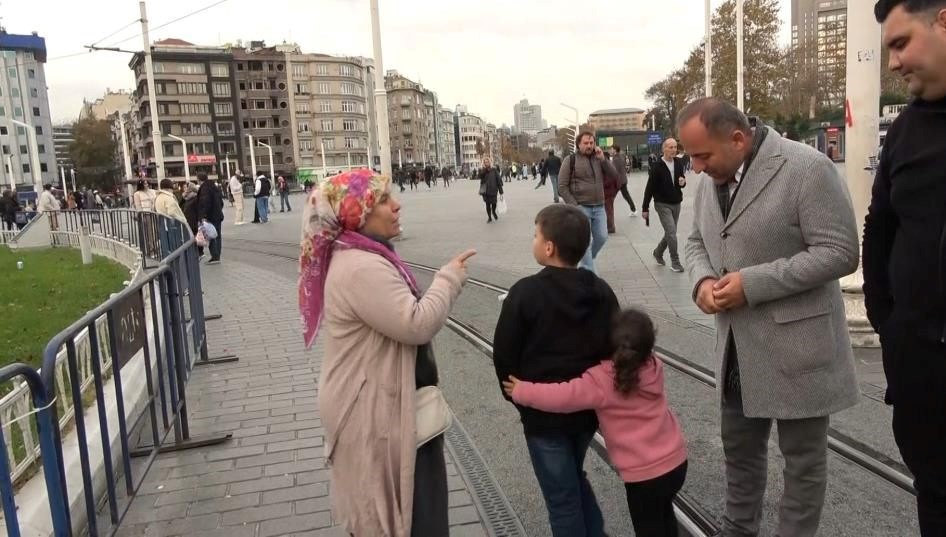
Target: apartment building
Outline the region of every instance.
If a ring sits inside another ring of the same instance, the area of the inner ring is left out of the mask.
[[[143,53],[136,53],[129,64],[136,78],[132,109],[140,119],[136,124],[138,131],[132,157],[133,168],[152,177],[166,176],[180,180],[185,177],[185,161],[192,180],[198,172],[204,172],[214,179],[218,178],[218,169],[223,175],[220,164],[227,157],[238,162],[245,162],[240,144],[241,134],[238,117],[239,103],[233,61],[233,53],[229,48],[200,46],[178,39],[166,39],[152,44],[152,53],[161,140],[154,140],[149,104]],[[155,169],[155,143],[162,144],[165,166],[164,174]],[[186,158],[183,144],[170,135],[183,138],[187,146]]]
[[[385,81],[388,103],[389,129],[392,157],[392,163],[421,164],[430,160],[430,138],[425,100],[426,93],[422,85],[403,76],[393,69],[386,72]]]
[[[458,165],[465,170],[469,171],[480,167],[482,158],[485,154],[483,145],[485,137],[486,122],[477,115],[467,112],[465,106],[458,106],[455,120],[457,132],[457,142],[459,149],[458,155],[460,159]],[[477,146],[479,142],[479,152]]]
[[[241,134],[237,142],[242,155],[241,170],[245,175],[270,174],[270,149],[272,153],[273,174],[289,178],[295,175],[295,156],[289,97],[289,84],[286,54],[275,47],[266,47],[262,41],[251,41],[249,47],[232,49],[233,59],[232,69],[236,83],[236,91],[239,104],[236,119],[219,120],[214,127],[220,135],[233,135],[239,122]]]
[[[845,89],[844,82],[846,74],[846,30],[847,0],[792,0],[791,9],[791,33],[792,45],[801,51],[804,64],[816,67],[819,86],[825,89],[826,105],[839,106],[843,103]]]
[[[323,164],[329,173],[353,167],[369,167],[369,136],[372,128],[368,113],[371,96],[366,85],[370,66],[362,58],[293,52],[285,53],[290,67],[288,72],[290,124],[295,140],[296,161],[300,169],[321,168]]]
[[[520,102],[514,105],[514,130],[518,132],[524,132],[530,135],[534,135],[540,130],[547,128],[547,123],[542,117],[542,110],[540,105],[530,105],[528,99],[522,99]]]
[[[428,162],[437,167],[441,166],[442,157],[442,153],[440,145],[439,130],[443,128],[438,111],[439,105],[436,93],[430,90],[424,90],[424,113],[426,122],[428,141],[428,145],[427,152]]]
[[[437,113],[439,117],[440,127],[438,134],[441,153],[439,158],[442,167],[457,168],[456,147],[455,122],[454,112],[439,105]]]
[[[10,34],[0,27],[0,105],[0,143],[2,147],[3,163],[0,183],[5,187],[11,184],[11,177],[18,190],[32,190],[43,184],[58,182],[52,127],[45,74],[45,65],[47,58],[45,39],[34,33],[27,35]],[[33,156],[28,128],[36,134],[37,154]],[[36,161],[39,169],[34,169]]]

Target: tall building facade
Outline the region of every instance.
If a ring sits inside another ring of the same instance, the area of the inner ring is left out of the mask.
[[[152,43],[152,54],[161,139],[154,140],[143,53],[135,53],[129,65],[136,77],[136,88],[133,94],[133,109],[138,115],[136,142],[132,157],[133,170],[156,177],[155,144],[162,144],[165,165],[164,176],[180,180],[185,177],[185,161],[192,181],[198,172],[204,172],[213,179],[218,178],[219,163],[229,154],[231,160],[243,162],[240,125],[238,116],[239,106],[232,51],[225,47],[198,46],[178,39],[169,39]],[[185,157],[183,144],[168,135],[180,136],[187,142],[187,153]]]
[[[458,162],[459,167],[468,172],[480,168],[482,157],[486,155],[487,148],[483,146],[486,124],[480,116],[466,112],[466,107],[458,106],[455,120],[457,131],[457,144],[459,148],[458,155],[460,160]]]
[[[430,138],[425,100],[426,93],[422,85],[407,78],[394,70],[386,72],[385,81],[388,103],[389,129],[392,157],[392,163],[420,164],[429,160]]]
[[[439,123],[441,127],[439,131],[439,136],[441,152],[441,167],[457,168],[456,149],[455,124],[454,111],[440,106],[437,113],[439,118]]]
[[[803,65],[816,69],[819,87],[824,88],[826,105],[839,106],[843,103],[845,87],[846,59],[846,48],[847,0],[792,0],[791,13],[792,46],[801,53]]]
[[[0,184],[5,189],[12,183],[17,185],[17,190],[31,190],[42,184],[59,182],[56,166],[56,158],[44,66],[47,59],[45,39],[34,33],[27,35],[11,34],[0,28],[0,115],[0,140],[3,162]],[[28,128],[36,134],[37,154],[33,156]],[[17,125],[15,120],[28,126]],[[34,169],[37,161],[39,169]]]
[[[369,167],[369,137],[372,129],[369,119],[369,104],[372,98],[369,88],[369,67],[361,57],[334,56],[325,54],[292,52],[287,55],[292,66],[289,72],[291,122],[293,131],[298,140],[298,161],[301,168],[321,168],[323,159],[328,173],[352,167]]]
[[[541,105],[530,105],[528,99],[522,99],[520,102],[514,105],[514,122],[516,130],[534,135],[539,131],[547,127],[546,121],[542,119]]]
[[[60,166],[70,170],[73,166],[70,154],[70,147],[74,139],[72,124],[60,124],[52,127],[53,137],[53,142],[57,166]]]
[[[124,90],[120,90],[116,92],[106,89],[106,93],[100,98],[90,101],[84,100],[79,113],[79,119],[92,118],[99,120],[105,120],[112,114],[116,112],[125,113],[129,111],[132,107],[133,97],[131,93]]]

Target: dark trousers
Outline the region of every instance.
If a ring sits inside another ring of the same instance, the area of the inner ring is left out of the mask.
[[[687,461],[662,476],[645,481],[625,484],[627,499],[635,535],[643,537],[678,537],[678,527],[673,508],[673,501],[683,485],[686,477],[687,467]]]
[[[4,220],[5,228],[6,230],[11,231],[15,230],[15,220]]]
[[[496,211],[497,209],[497,196],[491,196],[484,194],[483,199],[486,206],[486,210],[489,220],[498,219],[499,217]]]
[[[448,487],[444,454],[444,439],[442,435],[435,438],[419,448],[416,456],[413,501],[412,530],[411,537],[440,537],[449,535],[448,502]]]
[[[626,184],[621,187],[620,191],[623,197],[628,204],[632,212],[636,212],[636,207],[633,200],[628,191],[627,184]]]
[[[914,485],[917,490],[917,508],[920,531],[923,537],[946,537],[946,457],[943,453],[943,441],[946,437],[946,353],[946,345],[918,335],[917,330],[898,322],[889,322],[883,331],[884,368],[888,379],[888,394],[893,404],[893,432],[904,461],[914,477]]]
[[[222,222],[210,222],[217,229],[217,237],[209,242],[209,249],[211,260],[217,260],[220,258],[222,246]]]
[[[616,230],[614,216],[614,206],[615,196],[606,196],[605,202],[605,206],[607,229],[608,233],[611,234],[616,233]]]
[[[583,469],[583,464],[588,447],[593,437],[593,432],[559,433],[526,434],[526,441],[532,464],[548,510],[552,537],[600,537],[604,535],[604,521],[594,493]]]
[[[285,192],[280,192],[280,202],[281,212],[285,211],[287,208],[290,212],[292,210],[289,201],[289,191]]]

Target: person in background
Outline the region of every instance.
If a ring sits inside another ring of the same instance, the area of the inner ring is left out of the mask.
[[[626,495],[635,535],[645,537],[677,537],[678,529],[673,503],[685,480],[687,468],[687,449],[682,430],[668,404],[664,388],[664,365],[654,353],[656,333],[652,320],[642,311],[631,309],[624,311],[614,320],[612,338],[613,356],[586,370],[582,376],[566,382],[554,383],[537,383],[522,381],[513,376],[503,383],[505,392],[516,404],[548,412],[564,413],[595,410],[610,459],[625,483]]]
[[[209,248],[210,252],[210,258],[207,264],[216,264],[220,262],[220,258],[222,246],[222,225],[224,218],[223,209],[224,203],[221,191],[215,183],[209,180],[206,172],[199,172],[197,175],[199,183],[198,196],[198,218],[200,222],[206,222],[214,226],[217,232],[216,238],[210,240]]]
[[[659,265],[665,266],[663,253],[669,248],[672,271],[681,273],[685,270],[680,262],[678,248],[677,229],[683,197],[682,189],[686,186],[685,171],[681,160],[676,158],[677,150],[677,141],[668,137],[663,143],[663,157],[657,160],[650,166],[642,206],[642,216],[649,225],[649,206],[652,198],[664,233],[652,255]]]
[[[197,235],[199,221],[198,194],[196,187],[190,183],[184,183],[184,189],[182,210],[188,225],[193,235]],[[200,257],[204,257],[204,251],[203,247],[198,246],[198,253]]]
[[[483,166],[478,175],[480,182],[479,192],[483,199],[485,204],[488,217],[487,223],[491,223],[494,219],[498,221],[499,217],[497,213],[497,199],[498,195],[503,195],[503,185],[497,169],[492,167],[490,158],[487,157],[483,159]]]
[[[416,390],[438,386],[439,378],[431,340],[443,328],[466,280],[468,259],[476,252],[468,249],[437,271],[429,288],[422,292],[409,269],[395,251],[391,241],[400,234],[400,205],[391,192],[390,179],[366,169],[356,169],[328,179],[315,189],[305,204],[298,295],[303,324],[303,342],[308,349],[321,332],[325,350],[318,379],[318,406],[324,431],[325,457],[329,469],[332,517],[345,535],[405,537],[446,537],[450,532],[448,484],[443,434],[437,434],[418,447]]]
[[[4,224],[6,230],[11,231],[15,230],[16,213],[22,209],[16,197],[11,190],[5,190],[0,198],[0,218]]]
[[[946,250],[946,48],[946,0],[881,0],[875,4],[874,15],[883,25],[884,43],[889,52],[889,70],[902,77],[914,98],[890,126],[882,148],[863,231],[863,286],[867,317],[881,338],[883,367],[887,383],[885,402],[892,405],[892,429],[899,451],[914,480],[919,527],[922,537],[946,537],[946,455],[943,447],[946,436]]]
[[[553,151],[549,151],[548,156],[545,161],[545,167],[550,179],[553,192],[553,198],[555,203],[559,203],[559,175],[562,163],[562,161]]]
[[[235,209],[235,225],[244,225],[244,200],[243,185],[240,179],[240,171],[236,169],[236,172],[230,177],[228,187],[231,197],[232,197]]]
[[[55,213],[61,209],[60,203],[53,193],[51,184],[45,184],[39,198],[37,206],[37,212],[41,214],[49,212],[50,213]],[[49,214],[49,224],[52,231],[58,230],[58,220],[56,214]]]
[[[282,175],[277,178],[277,187],[280,198],[280,212],[284,212],[288,209],[290,213],[292,210],[289,200],[289,184]]]
[[[154,207],[154,201],[155,195],[149,186],[147,180],[138,180],[136,192],[133,195],[133,208],[140,211],[152,211]]]
[[[263,174],[261,174],[256,178],[255,185],[254,195],[260,223],[267,223],[269,219],[269,199],[271,194],[272,186],[269,179]]]
[[[66,204],[66,208],[69,210],[75,210],[79,207],[76,200],[76,196],[74,192],[70,192],[67,197]]]
[[[622,196],[629,205],[631,217],[636,217],[637,213],[635,204],[628,190],[627,169],[627,161],[625,157],[621,152],[620,146],[616,144],[611,147],[611,156],[612,164],[619,176],[624,178],[623,185],[619,190]]]
[[[188,222],[175,195],[174,181],[170,179],[163,179],[160,183],[160,189],[156,194],[153,212],[176,219],[187,226]]]
[[[627,180],[627,176],[624,170],[623,159],[619,154],[615,155],[611,154],[610,157],[613,170],[607,168],[604,183],[605,206],[607,229],[609,234],[616,233],[614,214],[614,202],[618,193],[622,188],[626,189]]]

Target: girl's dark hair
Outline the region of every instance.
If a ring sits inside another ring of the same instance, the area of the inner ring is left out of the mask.
[[[639,386],[639,369],[652,358],[653,349],[655,344],[656,332],[653,322],[647,314],[637,309],[626,309],[617,315],[614,321],[612,331],[612,341],[614,349],[613,359],[615,371],[615,390],[624,396],[629,396]]]

